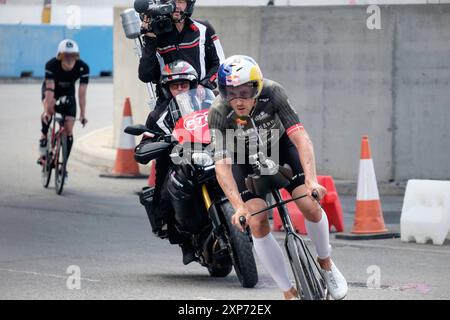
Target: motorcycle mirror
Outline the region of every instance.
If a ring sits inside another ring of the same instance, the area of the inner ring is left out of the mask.
[[[136,124],[138,125],[131,125],[126,127],[124,131],[126,133],[131,135],[138,136],[144,133],[145,132],[149,132],[153,133],[145,126],[141,124]]]

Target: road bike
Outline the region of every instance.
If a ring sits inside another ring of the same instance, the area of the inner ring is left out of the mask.
[[[52,123],[49,129],[49,133],[47,135],[46,152],[41,160],[42,170],[42,183],[45,189],[49,186],[53,169],[55,172],[55,190],[58,195],[61,195],[63,190],[66,176],[66,171],[68,155],[67,142],[67,137],[65,133],[64,126],[65,119],[62,117],[55,114],[53,117]]]
[[[331,298],[321,269],[311,253],[305,242],[295,231],[286,204],[293,201],[307,197],[308,195],[302,195],[289,200],[283,201],[279,190],[289,185],[292,175],[292,171],[286,167],[279,166],[259,152],[256,156],[253,166],[254,174],[247,177],[246,182],[247,188],[253,193],[265,197],[268,193],[272,194],[275,203],[257,212],[252,213],[251,217],[277,207],[286,236],[284,243],[285,248],[295,280],[297,292],[300,300],[327,300]],[[320,205],[318,192],[314,190],[311,197]],[[243,227],[246,223],[246,218],[242,215],[239,220]],[[270,174],[261,175],[263,169],[271,171]],[[249,233],[248,226],[245,232]]]

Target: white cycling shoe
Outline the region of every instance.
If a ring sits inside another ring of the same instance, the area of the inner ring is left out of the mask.
[[[342,274],[338,269],[332,261],[331,271],[323,270],[322,268],[323,275],[327,285],[328,290],[333,299],[338,300],[344,299],[347,294],[348,290],[347,282]]]

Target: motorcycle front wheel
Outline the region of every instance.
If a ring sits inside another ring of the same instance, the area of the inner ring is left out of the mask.
[[[228,235],[230,253],[232,257],[233,265],[238,278],[241,284],[245,288],[252,288],[258,283],[258,275],[255,260],[252,249],[252,244],[246,234],[242,232],[231,223],[231,218],[234,213],[234,209],[228,201],[221,204],[221,209],[224,215],[224,218],[226,222],[226,227]]]

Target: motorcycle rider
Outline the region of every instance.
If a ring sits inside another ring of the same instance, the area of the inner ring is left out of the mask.
[[[160,83],[165,99],[161,107],[154,110],[149,114],[145,125],[150,129],[154,131],[166,134],[170,133],[173,129],[175,124],[168,110],[168,106],[171,100],[178,95],[189,91],[198,88],[198,75],[193,66],[183,60],[178,60],[166,65],[161,72],[161,78]],[[183,254],[183,262],[185,265],[196,260],[195,251],[190,239],[183,238],[179,235],[169,235],[169,232],[176,232],[170,225],[174,215],[167,188],[166,180],[168,171],[171,164],[169,153],[164,153],[157,159],[155,170],[156,174],[155,189],[151,206],[151,214],[155,215],[156,225],[152,226],[154,233],[161,238],[178,238],[179,243]],[[145,135],[137,148],[143,144],[151,142],[152,135]]]
[[[251,57],[239,55],[228,58],[219,68],[218,77],[220,96],[214,102],[209,111],[208,120],[216,151],[216,159],[215,168],[218,182],[235,210],[232,221],[239,229],[244,231],[239,222],[240,216],[245,216],[251,229],[255,250],[261,262],[283,292],[286,299],[296,298],[297,294],[289,279],[282,251],[271,232],[267,213],[251,216],[250,213],[259,211],[267,207],[266,200],[246,189],[245,178],[254,171],[249,161],[242,163],[237,159],[242,151],[247,159],[249,147],[236,150],[239,142],[250,138],[256,129],[260,132],[278,129],[279,135],[260,136],[274,151],[274,146],[278,143],[280,165],[288,164],[294,173],[290,183],[286,188],[294,198],[306,193],[309,197],[297,200],[296,204],[304,215],[308,234],[316,249],[318,260],[331,295],[335,299],[344,299],[348,289],[346,280],[330,258],[331,250],[327,216],[312,198],[312,191],[316,189],[321,199],[326,193],[326,189],[317,182],[313,145],[296,112],[292,107],[283,87],[278,83],[264,78],[258,64]],[[235,130],[236,135],[231,140],[226,135],[227,130]]]

